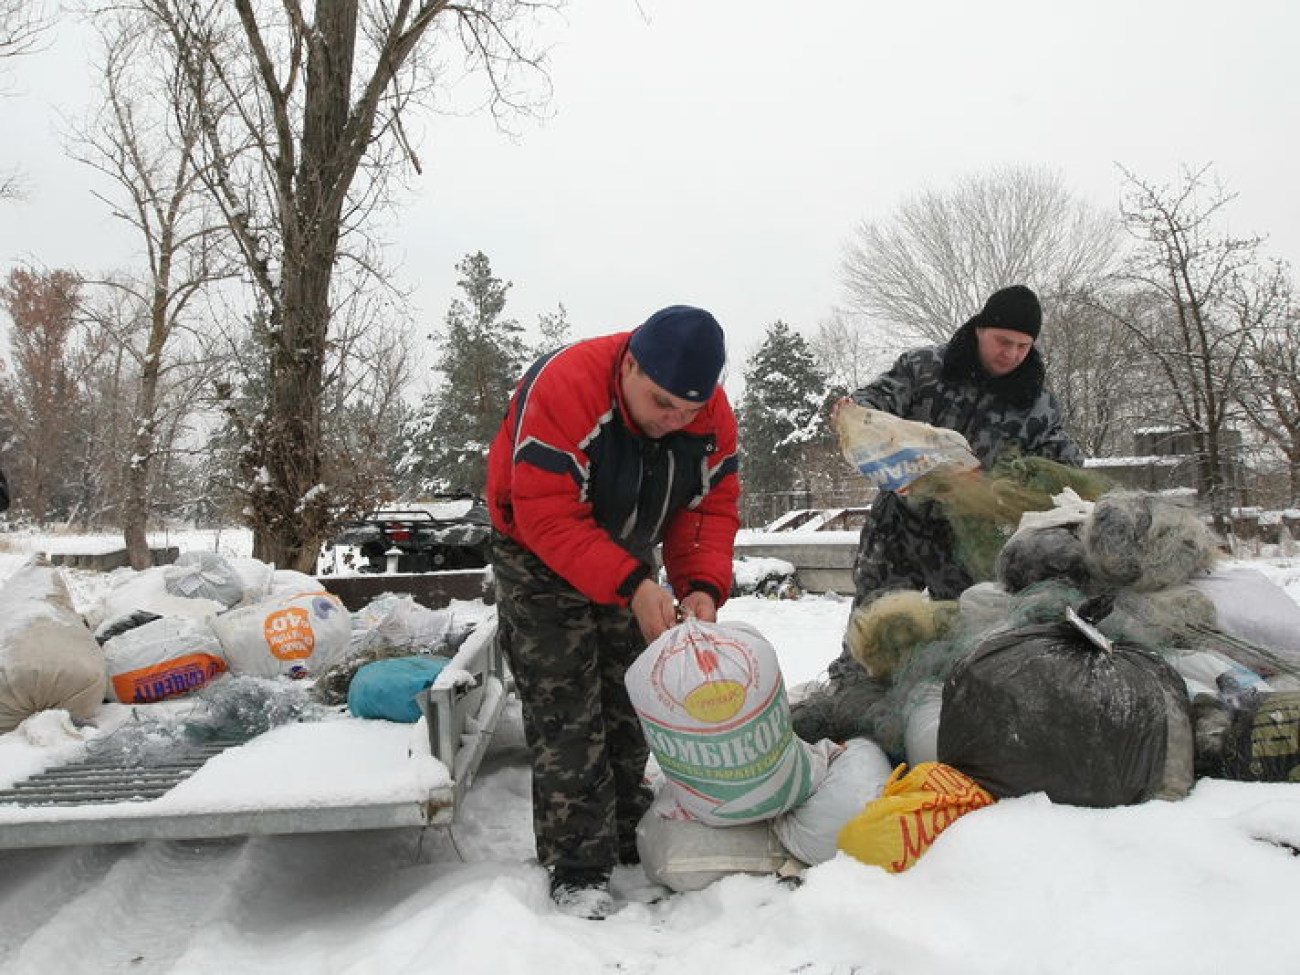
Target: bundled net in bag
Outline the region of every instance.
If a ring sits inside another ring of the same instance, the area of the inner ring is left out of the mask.
[[[962,771],[1000,798],[1044,791],[1054,802],[1091,807],[1108,807],[1138,803],[1153,798],[1178,798],[1186,794],[1193,781],[1193,720],[1182,679],[1164,659],[1138,644],[1109,640],[1072,613],[1064,622],[1018,628],[995,633],[955,666],[944,687],[938,742],[938,759]]]
[[[996,578],[999,555],[1028,513],[1051,511],[1060,497],[1089,500],[1099,498],[1110,486],[1107,480],[1093,473],[1036,456],[1010,456],[999,461],[991,470],[969,474],[940,469],[918,480],[910,489],[909,496],[913,501],[931,501],[940,506],[953,531],[955,556],[975,581],[986,581]]]
[[[1034,456],[1007,455],[986,472],[962,435],[956,431],[902,418],[847,402],[836,412],[835,423],[842,454],[851,465],[878,489],[897,492],[916,502],[930,501],[939,505],[953,529],[956,557],[976,581],[993,579],[998,553],[1017,527],[1024,512],[1052,509],[1054,497],[1068,491],[1080,498],[1095,499],[1110,487],[1109,481],[1095,473]]]

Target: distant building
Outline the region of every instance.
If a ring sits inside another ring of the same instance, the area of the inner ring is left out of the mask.
[[[1132,456],[1088,458],[1085,466],[1108,477],[1120,486],[1136,490],[1168,492],[1169,491],[1197,491],[1197,466],[1196,433],[1173,427],[1148,427],[1134,431],[1134,452]],[[1239,461],[1242,440],[1239,430],[1225,430],[1221,433],[1226,480],[1235,495],[1239,497],[1244,474]]]

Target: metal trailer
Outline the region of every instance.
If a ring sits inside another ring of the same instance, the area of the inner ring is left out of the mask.
[[[365,768],[348,769],[344,755],[328,771],[342,787],[373,774],[375,765],[393,769],[403,784],[401,789],[379,788],[371,796],[346,787],[290,802],[250,795],[247,802],[185,802],[186,791],[203,796],[205,783],[219,781],[217,770],[237,772],[243,749],[259,748],[260,761],[266,761],[267,749],[281,748],[287,770],[302,756],[302,742],[329,735],[336,721],[311,722],[279,727],[248,740],[209,742],[179,754],[164,767],[126,766],[80,761],[49,768],[0,792],[0,849],[190,839],[452,824],[465,792],[470,788],[509,696],[508,677],[497,641],[494,609],[479,623],[420,702],[427,727],[427,744],[413,737],[421,726],[399,725],[380,729]],[[460,577],[450,585],[441,585],[435,572],[406,583],[419,601],[434,607],[474,591],[475,582]],[[328,583],[347,602],[364,604],[369,591],[349,592],[346,578]],[[442,763],[448,774],[425,789],[430,757]],[[404,763],[424,763],[415,774],[408,775]]]

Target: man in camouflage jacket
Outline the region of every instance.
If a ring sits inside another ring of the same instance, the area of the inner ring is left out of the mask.
[[[987,471],[1006,455],[1039,455],[1062,464],[1082,466],[1084,454],[1062,429],[1059,407],[1045,385],[1045,363],[1035,343],[1041,329],[1041,307],[1034,291],[1023,285],[1013,285],[991,294],[981,311],[965,323],[945,345],[916,348],[903,353],[887,372],[852,394],[851,400],[863,406],[961,433]],[[955,557],[953,530],[935,502],[913,502],[893,492],[883,491],[876,497],[862,531],[854,568],[856,609],[890,590],[927,590],[934,600],[954,599],[974,582]],[[833,678],[858,665],[846,651],[830,668]]]

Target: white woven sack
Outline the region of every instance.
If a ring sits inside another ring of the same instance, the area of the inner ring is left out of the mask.
[[[213,600],[228,608],[239,604],[245,597],[243,584],[236,570],[225,557],[218,553],[206,551],[183,552],[173,565],[168,566],[165,574],[167,591],[175,595],[190,598],[201,598]]]
[[[701,890],[719,879],[737,873],[764,874],[777,872],[789,857],[767,822],[737,826],[717,827],[686,819],[667,819],[650,810],[643,817],[636,829],[637,845],[642,867],[648,879],[678,892]]]
[[[183,616],[205,623],[227,608],[225,604],[213,599],[174,593],[168,590],[168,580],[173,570],[171,566],[155,566],[141,571],[121,569],[111,575],[112,586],[86,614],[88,623],[95,631],[102,625],[142,611],[165,617]]]
[[[75,721],[84,722],[93,717],[104,700],[107,678],[103,653],[84,621],[76,612],[64,578],[58,569],[32,562],[20,568],[0,589],[0,726],[0,733],[12,730],[33,714],[52,709],[66,710]]]
[[[230,610],[212,619],[211,627],[221,644],[224,656],[232,673],[271,678],[279,676],[300,677],[317,676],[347,655],[352,629],[350,615],[340,600],[332,594],[320,592],[272,596],[251,605]]]
[[[879,797],[893,769],[893,765],[883,750],[874,742],[864,738],[854,738],[847,741],[844,748],[830,763],[825,779],[813,794],[802,804],[772,821],[773,831],[789,853],[810,866],[830,860],[836,855],[838,835],[843,826],[860,813],[867,804]]]
[[[149,703],[185,695],[204,687],[227,669],[220,643],[208,625],[183,617],[163,617],[130,629],[107,640],[103,646],[110,682],[111,699],[124,703]]]
[[[827,750],[808,745],[794,735],[784,683],[773,647],[755,628],[743,623],[706,623],[690,617],[652,643],[628,669],[625,680],[648,743],[666,779],[654,807],[661,815],[693,818],[712,825],[733,825],[770,819],[799,804],[811,794],[826,773]]]

